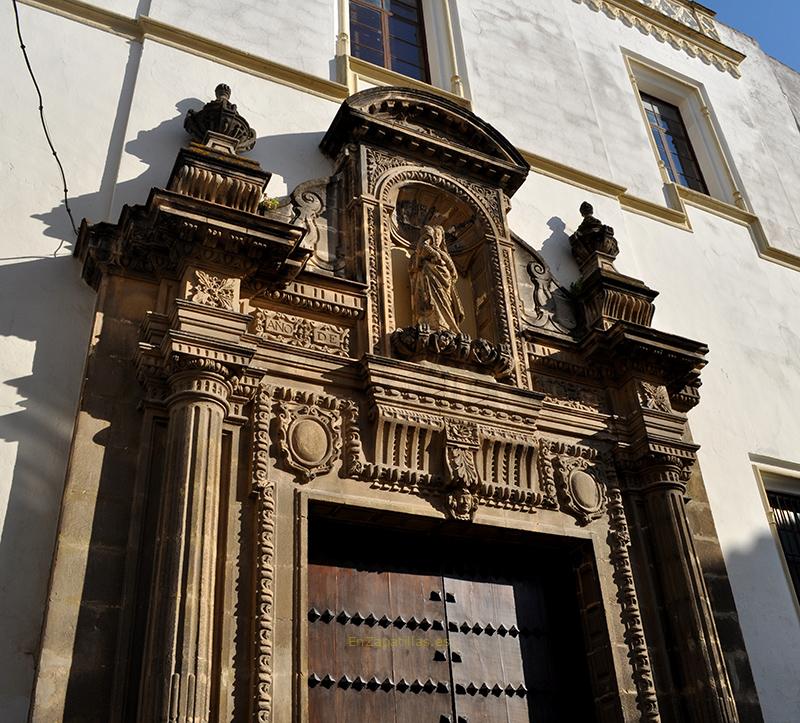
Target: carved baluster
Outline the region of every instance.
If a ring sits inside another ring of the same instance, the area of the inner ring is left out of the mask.
[[[141,720],[195,723],[209,720],[212,682],[214,596],[218,530],[222,433],[231,391],[227,368],[211,360],[176,358],[170,379],[167,470],[161,491],[161,506],[158,535],[158,548],[148,625],[148,636],[139,716]]]

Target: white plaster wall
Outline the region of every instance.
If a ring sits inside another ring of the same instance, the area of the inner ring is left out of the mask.
[[[61,200],[62,188],[58,170],[39,125],[38,102],[17,42],[11,3],[0,5],[0,65],[4,70],[4,101],[0,107],[0,174],[2,178],[0,260],[0,719],[5,723],[20,723],[26,719],[68,452],[80,387],[94,295],[79,278],[80,266],[71,256],[73,236]],[[130,53],[127,41],[26,6],[19,6],[25,41],[44,96],[50,131],[66,170],[75,218],[105,216],[111,185],[104,182],[122,82]]]
[[[654,326],[706,342],[710,346],[709,365],[702,373],[701,404],[689,414],[693,435],[701,445],[700,463],[728,570],[761,703],[767,723],[794,723],[800,710],[800,623],[769,527],[748,454],[753,453],[796,462],[800,457],[800,365],[800,272],[758,259],[747,230],[701,211],[692,210],[691,217],[695,232],[691,235],[633,215],[626,218],[625,238],[620,239],[623,253],[635,253],[645,280],[660,291]]]
[[[791,190],[800,186],[800,153],[794,152],[800,143],[800,133],[767,56],[746,36],[721,26],[724,41],[749,55],[742,66],[743,76],[740,80],[579,2],[542,0],[534,4],[501,0],[462,0],[460,7],[463,40],[470,76],[474,110],[511,138],[518,146],[621,184],[632,194],[664,204],[663,185],[623,58],[623,51],[651,60],[705,87],[742,185],[755,213],[763,218],[771,245],[800,255],[800,210]]]
[[[260,162],[263,168],[273,173],[266,192],[272,196],[284,195],[302,181],[331,174],[331,163],[319,150],[318,145],[338,109],[338,104],[204,59],[155,42],[145,41],[128,122],[111,215],[115,221],[123,204],[144,203],[151,188],[166,185],[178,149],[191,139],[182,127],[186,111],[191,108],[198,110],[213,97],[215,86],[223,81],[233,89],[231,99],[258,134],[256,146],[246,157]]]
[[[334,78],[336,0],[302,0],[294,3],[289,0],[223,0],[150,0],[149,15],[155,19],[285,65],[328,79]]]
[[[689,414],[694,439],[701,444],[700,463],[728,570],[754,675],[767,723],[795,723],[800,705],[800,622],[768,523],[748,454],[752,453],[795,462],[800,458],[800,364],[800,272],[758,258],[748,230],[700,210],[690,209],[694,234],[621,210],[615,200],[584,191],[533,173],[512,200],[510,227],[545,257],[559,282],[568,287],[579,275],[570,254],[568,238],[579,222],[578,205],[584,198],[594,204],[596,215],[615,227],[621,251],[617,265],[620,271],[638,277],[659,291],[654,327],[706,342],[710,346],[709,364],[702,373],[701,404]]]

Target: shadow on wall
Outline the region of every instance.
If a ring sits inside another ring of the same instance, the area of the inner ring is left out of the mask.
[[[64,480],[64,470],[69,450],[82,365],[87,351],[95,294],[80,279],[80,264],[64,253],[73,247],[73,235],[62,203],[32,217],[44,225],[43,234],[53,240],[53,251],[66,239],[60,256],[19,256],[0,266],[0,308],[10,311],[0,314],[0,336],[34,343],[31,374],[4,382],[23,398],[10,413],[0,417],[0,440],[16,446],[16,461],[11,478],[6,516],[0,539],[0,619],[7,634],[0,636],[0,660],[5,671],[0,676],[0,719],[13,723],[26,721],[36,659]],[[178,150],[191,140],[182,125],[188,108],[200,109],[205,101],[189,97],[175,104],[176,114],[151,129],[140,131],[123,149],[142,163],[141,175],[115,185],[118,169],[112,141],[99,190],[69,198],[77,222],[86,214],[90,221],[117,220],[122,204],[144,204],[152,187],[165,187]],[[248,158],[260,161],[264,168],[283,178],[290,190],[300,182],[331,173],[331,164],[317,148],[324,133],[286,133],[260,138]],[[101,550],[114,524],[109,514],[127,516],[117,508],[119,500],[108,501],[120,491],[113,489],[114,464],[124,464],[113,440],[123,431],[110,428],[110,408],[90,401],[87,412],[92,419],[109,425],[93,440],[107,451],[91,534],[91,548]],[[65,719],[81,719],[79,697],[106,697],[81,687],[81,681],[100,656],[111,662],[96,646],[100,640],[113,644],[87,605],[82,605],[80,614]],[[91,552],[85,570],[104,572],[91,579],[108,581],[108,591],[84,588],[83,599],[109,597],[114,586],[108,576],[122,569],[109,570],[101,552]],[[120,374],[130,374],[132,392],[139,393],[133,374],[133,342],[129,357],[120,360]],[[114,534],[116,544],[125,548],[127,528]],[[124,132],[124,116],[117,122]],[[282,195],[280,187],[272,195]]]

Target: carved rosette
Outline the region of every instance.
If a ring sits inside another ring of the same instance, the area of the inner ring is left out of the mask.
[[[340,456],[342,449],[341,416],[338,408],[339,400],[321,395],[298,393],[294,395],[290,393],[288,398],[278,403],[278,432],[277,441],[286,466],[297,473],[299,481],[308,483],[320,475],[329,472]]]
[[[575,517],[582,526],[603,515],[607,502],[606,485],[602,467],[597,461],[598,457],[596,450],[578,445],[548,440],[542,440],[540,451],[540,462],[539,469],[542,476],[541,482],[546,492],[552,495],[554,490],[561,509]]]

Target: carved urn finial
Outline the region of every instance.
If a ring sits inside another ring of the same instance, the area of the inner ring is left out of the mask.
[[[573,254],[583,273],[585,265],[596,266],[602,266],[613,269],[613,262],[619,251],[613,228],[604,224],[593,215],[594,211],[593,206],[585,200],[581,205],[579,210],[583,219],[580,225],[570,238],[570,243]]]
[[[216,99],[209,102],[199,111],[189,110],[184,121],[184,128],[196,140],[216,148],[225,147],[225,143],[213,143],[211,139],[228,140],[227,145],[231,148],[231,152],[242,153],[250,150],[254,147],[256,140],[256,132],[238,112],[236,105],[230,102],[231,90],[227,84],[219,84],[215,90]]]

